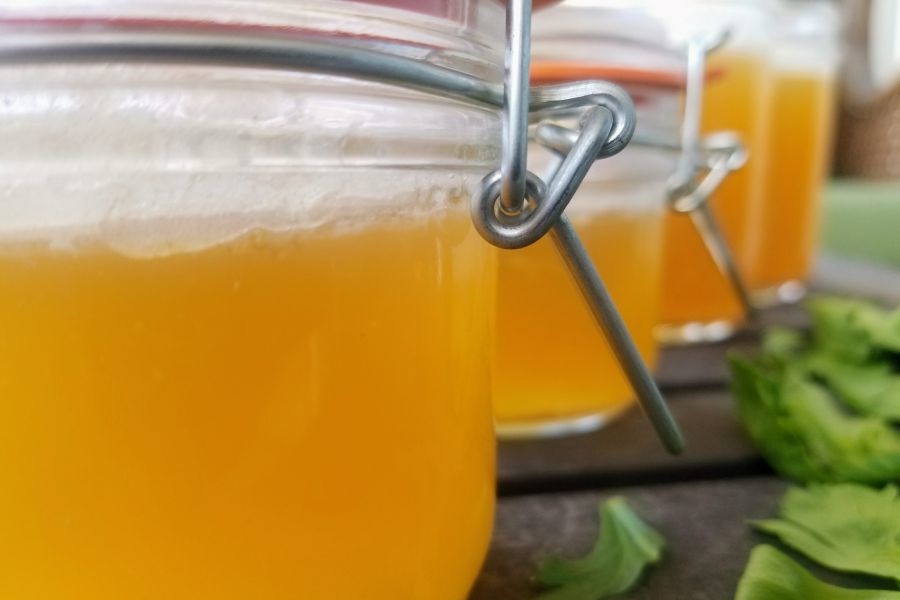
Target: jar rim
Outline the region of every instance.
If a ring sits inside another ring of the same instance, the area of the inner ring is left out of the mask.
[[[350,2],[343,0],[321,0],[311,3],[288,0],[141,0],[125,3],[108,0],[77,0],[64,6],[44,0],[37,0],[0,7],[0,29],[8,36],[87,33],[91,34],[124,33],[225,36],[256,38],[272,44],[312,40],[372,50],[439,66],[490,81],[499,81],[502,67],[502,5],[494,0],[444,0],[453,10],[443,14],[370,2]]]
[[[313,28],[290,25],[278,25],[258,23],[230,22],[184,18],[174,18],[75,16],[39,18],[19,17],[0,17],[0,28],[15,28],[20,34],[23,28],[64,30],[66,31],[88,29],[96,31],[103,30],[153,32],[187,32],[250,35],[273,39],[291,40],[313,38],[329,40],[370,41],[377,42],[397,42],[397,38],[376,35],[371,33],[358,33],[342,31],[324,31]],[[435,45],[422,42],[408,41],[406,45],[428,49],[436,49]]]

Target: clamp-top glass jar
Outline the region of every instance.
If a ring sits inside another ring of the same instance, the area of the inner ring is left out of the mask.
[[[833,127],[835,119],[838,69],[840,65],[840,20],[838,8],[828,0],[803,0],[783,4],[773,21],[771,73],[772,84],[766,153],[766,191],[763,201],[763,220],[757,242],[751,250],[747,277],[757,303],[763,305],[799,300],[804,294],[813,263],[818,238],[819,206],[831,156]]]
[[[494,499],[494,455],[487,355],[492,294],[491,250],[472,228],[467,209],[470,189],[496,162],[500,135],[497,111],[406,89],[330,75],[234,66],[161,64],[150,55],[127,63],[13,65],[0,66],[0,302],[0,391],[4,406],[0,435],[0,596],[7,598],[274,598],[463,599],[489,542]],[[497,80],[503,6],[491,1],[450,0],[408,10],[330,0],[313,3],[155,0],[139,3],[30,3],[0,10],[4,40],[116,30],[152,32],[159,36],[195,31],[249,32],[273,41],[315,37],[431,61]]]
[[[759,240],[762,223],[767,149],[769,96],[771,85],[769,66],[769,41],[770,17],[776,5],[769,0],[690,0],[686,2],[671,2],[667,0],[646,0],[645,4],[667,22],[672,39],[684,41],[725,30],[729,33],[726,43],[708,57],[711,76],[704,89],[701,130],[705,135],[724,131],[738,133],[748,156],[746,164],[728,177],[711,197],[710,204],[742,275],[748,270],[750,257]],[[747,316],[739,295],[712,258],[698,230],[686,215],[672,214],[668,217],[659,336],[664,342],[689,343],[719,340],[730,336]]]

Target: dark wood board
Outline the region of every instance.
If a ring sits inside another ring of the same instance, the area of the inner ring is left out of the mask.
[[[727,350],[749,351],[757,346],[760,334],[765,328],[775,325],[804,329],[808,327],[810,321],[801,303],[765,309],[759,313],[758,320],[752,328],[740,332],[732,339],[719,343],[669,347],[662,352],[656,371],[656,378],[661,387],[666,390],[722,385],[728,382],[727,366],[724,357]],[[868,298],[891,307],[900,303],[900,270],[892,267],[827,256],[820,259],[812,284],[813,293],[846,295]]]
[[[594,489],[616,486],[728,477],[745,477],[769,472],[744,434],[734,412],[727,386],[728,379],[726,357],[727,350],[750,352],[758,345],[759,331],[773,324],[802,328],[808,326],[808,318],[800,305],[765,310],[761,315],[757,327],[726,343],[672,348],[664,351],[657,377],[685,434],[689,449],[679,458],[670,457],[660,448],[648,424],[639,411],[635,409],[599,432],[552,440],[502,441],[499,446],[499,489],[502,496],[540,492]],[[895,305],[900,299],[900,270],[833,258],[824,258],[814,281],[814,288],[825,292],[869,297],[888,305]]]
[[[773,325],[804,329],[809,326],[809,319],[801,304],[769,308],[758,312],[758,319],[752,328],[740,332],[733,338],[722,342],[714,343],[667,347],[661,353],[654,377],[662,389],[667,391],[726,385],[728,381],[728,372],[725,357],[728,350],[749,352],[758,346],[761,331]]]
[[[598,432],[555,439],[512,441],[501,442],[499,450],[499,489],[502,496],[556,490],[591,489],[611,486],[731,476],[744,476],[768,472],[767,468],[747,438],[736,415],[728,391],[721,389],[673,392],[668,395],[673,412],[683,430],[689,446],[683,455],[675,458],[663,450],[643,415],[635,409]]]

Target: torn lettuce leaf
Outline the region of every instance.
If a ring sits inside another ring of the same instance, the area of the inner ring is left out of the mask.
[[[847,414],[825,387],[810,379],[803,369],[764,359],[750,360],[731,355],[732,389],[741,419],[750,437],[770,464],[780,473],[799,482],[849,482],[880,484],[900,480],[900,433],[883,419]]]
[[[812,373],[827,384],[837,397],[858,414],[876,416],[893,421],[900,421],[900,375],[887,363],[880,362],[860,365],[844,363],[828,355],[813,354],[808,358],[807,365]]]
[[[863,363],[884,352],[900,352],[900,309],[890,312],[870,302],[855,299],[832,297],[817,297],[809,300],[808,305],[813,325],[813,341],[815,346],[848,362]]]
[[[805,373],[822,382],[848,407],[859,415],[880,417],[900,423],[900,376],[891,363],[884,361],[872,361],[865,363],[853,363],[816,348],[805,348],[802,334],[788,329],[774,328],[766,332],[763,338],[763,362],[771,368],[784,369],[789,368],[798,373]]]
[[[622,497],[614,497],[600,507],[601,530],[593,550],[585,557],[573,560],[550,558],[541,566],[536,579],[545,586],[554,588],[539,595],[537,600],[597,600],[626,592],[635,586],[646,568],[660,560],[664,542],[662,536],[651,528],[638,517]]]
[[[891,579],[900,587],[900,497],[895,486],[887,486],[880,490],[853,484],[834,484],[830,485],[811,485],[806,488],[795,487],[789,490],[780,504],[780,518],[754,522],[753,527],[777,537],[785,544],[823,566],[839,571],[859,573]]]
[[[768,545],[759,545],[751,552],[750,559],[744,573],[739,582],[735,600],[900,600],[900,591],[891,591],[851,589],[835,586],[819,580],[791,558]]]

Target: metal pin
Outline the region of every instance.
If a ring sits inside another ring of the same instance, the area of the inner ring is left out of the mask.
[[[707,245],[707,248],[717,267],[726,277],[732,286],[742,305],[749,319],[754,319],[756,311],[751,302],[748,290],[745,286],[734,258],[727,243],[715,243]],[[689,214],[694,225],[703,238],[718,240],[724,238],[717,221],[711,212],[709,205],[704,202]]]
[[[502,136],[500,208],[507,214],[514,215],[520,212],[525,206],[527,155],[527,133],[529,110],[530,52],[531,36],[531,0],[510,0],[507,4],[504,97],[502,117]]]

